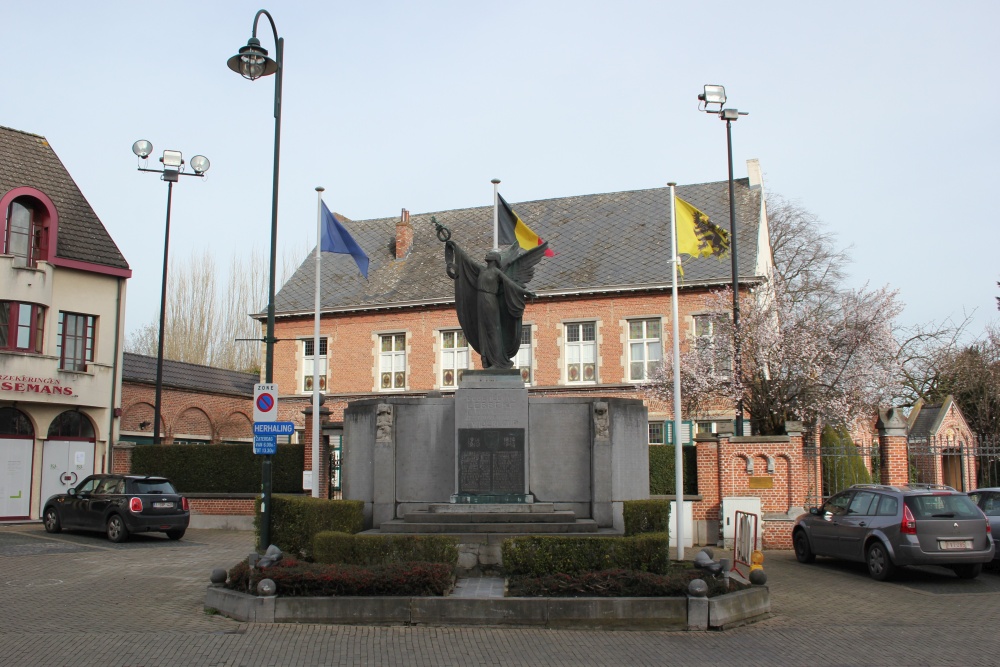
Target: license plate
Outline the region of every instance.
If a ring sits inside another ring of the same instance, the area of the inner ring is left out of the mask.
[[[154,502],[153,505],[154,508],[171,508],[175,505],[171,502]]]
[[[939,548],[942,550],[972,550],[972,540],[952,540],[950,541],[939,541]]]

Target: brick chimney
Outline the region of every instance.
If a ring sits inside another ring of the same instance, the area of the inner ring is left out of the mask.
[[[400,220],[396,224],[396,231],[395,254],[396,259],[404,258],[409,252],[412,246],[413,236],[413,228],[410,222],[410,215],[408,209],[402,209]]]

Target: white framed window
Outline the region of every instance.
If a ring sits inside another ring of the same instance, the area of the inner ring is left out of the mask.
[[[89,362],[93,362],[96,316],[87,315],[60,311],[57,329],[57,355],[60,360],[60,369],[86,372]]]
[[[380,334],[379,375],[379,388],[383,391],[388,391],[404,389],[406,382],[406,337],[404,333]]]
[[[464,371],[469,367],[469,347],[464,332],[460,330],[441,331],[441,388],[456,388],[464,375]]]
[[[652,319],[630,320],[628,324],[629,376],[630,381],[639,381],[648,380],[651,374],[662,362],[662,351],[661,322],[659,318]]]
[[[567,383],[596,383],[596,322],[582,322],[565,324],[565,335],[566,377]]]
[[[720,333],[720,323],[726,320],[728,316],[723,314],[694,315],[696,344],[699,351],[708,353],[712,372],[719,375],[728,375],[732,373],[732,354],[729,342]]]
[[[661,421],[648,421],[649,439],[649,444],[665,444],[670,445],[675,444],[674,435],[674,423],[671,419]],[[694,426],[693,421],[681,421],[681,445],[694,445],[692,430]]]
[[[315,342],[313,338],[302,339],[303,346],[302,381],[302,392],[313,392],[314,371],[318,369],[319,377],[319,391],[326,391],[327,385],[328,356],[327,337],[319,337],[319,354],[315,355]]]
[[[649,440],[649,444],[665,444],[665,435],[664,422],[660,421],[650,421],[648,424]]]
[[[531,329],[530,325],[523,325],[521,332],[521,340],[520,347],[517,354],[513,360],[515,368],[519,369],[521,374],[522,380],[526,385],[532,384],[532,360],[531,337]]]

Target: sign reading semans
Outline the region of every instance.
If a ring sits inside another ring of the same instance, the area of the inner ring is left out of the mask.
[[[0,390],[24,393],[29,393],[70,396],[74,395],[72,387],[62,385],[59,380],[52,378],[45,378],[16,375],[0,375]]]

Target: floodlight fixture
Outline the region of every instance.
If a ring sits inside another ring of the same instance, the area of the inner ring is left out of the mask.
[[[152,152],[153,146],[148,140],[137,140],[132,147],[133,152],[141,159],[147,159]]]
[[[211,165],[209,159],[202,155],[196,155],[190,160],[190,165],[196,174],[201,175],[208,171]]]

